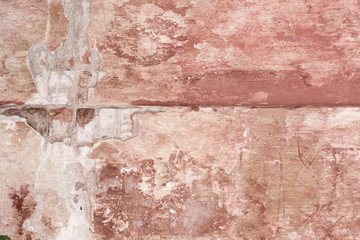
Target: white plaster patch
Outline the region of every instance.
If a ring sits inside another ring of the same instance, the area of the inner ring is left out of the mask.
[[[163,187],[156,187],[153,192],[154,192],[154,198],[157,200],[162,198],[171,193],[171,191],[179,184],[177,184],[173,182],[169,182]]]
[[[137,108],[125,109],[112,109],[108,108],[106,109],[100,109],[98,119],[98,127],[97,138],[100,139],[114,138],[117,139],[125,140],[133,137],[132,129],[133,125],[132,115],[136,112],[140,112],[145,111]]]
[[[77,142],[80,144],[89,144],[93,143],[94,133],[95,131],[96,133],[96,122],[94,121],[90,121],[90,122],[86,124],[83,128],[81,127],[77,127],[76,133],[77,135]]]
[[[68,74],[59,74],[55,72],[50,73],[49,84],[49,89],[50,101],[54,103],[61,104],[65,104],[69,102],[70,98],[69,93],[71,93],[73,89],[73,83],[71,78],[75,75],[71,72],[66,73]]]
[[[79,239],[90,239],[89,232],[89,228],[90,226],[83,213],[81,212],[71,211],[71,214],[68,223],[66,227],[62,228],[59,234],[56,238],[56,240],[60,240]]]
[[[142,192],[146,194],[150,194],[152,189],[152,187],[151,183],[150,183],[147,181],[151,179],[148,177],[142,177],[142,182],[138,184],[139,188]]]
[[[16,122],[26,122],[26,120],[17,116],[12,116],[8,117],[3,115],[0,115],[0,123],[2,123],[6,124],[5,129],[8,130],[16,131]]]
[[[331,128],[336,127],[348,127],[349,125],[356,124],[360,124],[360,110],[359,110],[355,108],[346,108],[338,111],[336,111],[330,115],[328,120],[327,122],[327,126]]]
[[[314,130],[318,129],[322,129],[326,121],[326,116],[318,113],[318,112],[308,114],[305,118],[304,125],[305,125],[307,129],[314,129]]]

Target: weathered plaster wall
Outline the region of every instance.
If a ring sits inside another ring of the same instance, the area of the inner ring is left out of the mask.
[[[353,0],[325,1],[287,1],[139,0],[92,0],[0,0],[0,182],[0,239],[24,240],[47,239],[67,240],[106,239],[284,239],[354,240],[360,238],[360,124],[359,24],[360,2]]]

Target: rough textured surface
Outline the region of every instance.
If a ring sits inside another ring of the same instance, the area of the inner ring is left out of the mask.
[[[0,53],[0,104],[11,103],[24,103],[36,90],[32,77],[26,63],[27,52],[32,45],[45,39],[47,27],[47,0],[11,1],[6,1],[2,0],[0,3]]]
[[[360,109],[344,105],[359,105],[359,1],[351,0],[327,1],[287,1],[143,0],[109,1],[95,0],[0,0],[0,183],[0,240],[53,240],[182,239],[275,239],[360,240]]]
[[[359,225],[360,195],[358,187],[360,179],[359,143],[360,110],[353,108],[254,109],[218,108],[172,108],[142,111],[132,109],[87,109],[87,113],[79,115],[76,126],[65,124],[74,120],[71,110],[62,109],[49,109],[49,136],[45,138],[28,126],[25,119],[17,116],[6,116],[1,118],[1,181],[5,183],[2,187],[1,227],[0,231],[16,239],[27,236],[56,239],[65,239],[76,236],[80,239],[157,239],[161,238],[188,239],[356,239],[360,237]],[[101,131],[94,131],[100,127],[86,128],[104,117],[113,126],[122,125],[124,130],[116,130],[117,135],[108,136],[105,125]],[[76,134],[56,135],[57,131],[65,133],[70,125]],[[133,113],[127,125],[125,120],[129,112]],[[84,114],[89,121],[84,125]]]
[[[285,1],[278,0],[266,1],[225,1],[207,0],[195,1],[191,0],[177,1],[170,0],[156,1],[139,0],[120,1],[114,0],[108,1],[94,0],[94,19],[91,25],[90,36],[92,44],[101,54],[103,61],[103,69],[107,74],[96,87],[94,97],[90,99],[90,103],[130,103],[144,105],[284,105],[292,106],[303,105],[353,105],[359,103],[359,27],[357,23],[359,20],[360,6],[358,1],[299,1],[295,0]]]
[[[0,199],[1,204],[0,211],[0,235],[5,234],[14,239],[89,239],[88,228],[90,224],[89,203],[88,196],[84,189],[79,189],[75,187],[84,181],[83,169],[72,147],[59,143],[50,144],[37,132],[25,123],[24,119],[12,116],[0,119],[1,140],[0,145],[0,178],[2,195]],[[84,209],[82,212],[80,206]]]
[[[98,143],[88,156],[96,160],[97,183],[99,190],[95,197],[97,205],[94,214],[95,239],[136,239],[140,238],[161,239],[172,237],[179,239],[191,239],[199,237],[206,239],[356,239],[360,237],[359,224],[359,193],[360,168],[358,143],[360,136],[354,132],[360,127],[360,111],[352,109],[322,109],[280,110],[268,109],[253,110],[215,109],[201,109],[197,112],[186,109],[175,109],[163,113],[138,115],[136,125],[143,134],[124,142],[111,140]]]
[[[0,200],[1,204],[0,217],[1,221],[0,228],[0,233],[8,235],[15,239],[21,239],[19,235],[26,235],[32,231],[24,226],[26,222],[32,215],[36,207],[38,207],[35,189],[36,187],[37,173],[41,163],[41,153],[42,137],[24,122],[14,117],[9,118],[0,118],[1,139],[0,144],[0,166],[1,196]]]

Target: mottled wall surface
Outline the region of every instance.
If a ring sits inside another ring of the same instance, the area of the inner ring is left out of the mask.
[[[115,0],[0,0],[0,183],[0,240],[55,240],[179,239],[215,239],[266,240],[275,239],[360,240],[360,71],[359,50],[360,44],[360,2],[353,0],[323,1],[291,1],[139,0]]]
[[[360,5],[357,0],[341,1],[292,0],[248,1],[228,0],[224,1],[210,0],[161,0],[157,1],[147,0],[111,1],[94,0],[94,16],[89,33],[92,44],[97,48],[103,58],[103,70],[108,73],[96,87],[94,97],[89,100],[96,105],[106,102],[118,103],[127,102],[134,104],[191,105],[311,105],[354,104],[359,102],[360,89],[359,84],[359,21]]]

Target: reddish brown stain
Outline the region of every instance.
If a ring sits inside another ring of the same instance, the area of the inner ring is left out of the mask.
[[[208,104],[231,105],[237,105],[243,103],[244,105],[257,106],[259,103],[251,99],[254,93],[253,89],[266,93],[266,98],[260,101],[272,106],[277,105],[297,106],[295,105],[322,105],[331,104],[335,102],[342,104],[352,104],[356,102],[348,100],[356,98],[354,89],[359,88],[358,84],[354,81],[348,82],[348,85],[341,88],[342,83],[338,82],[334,79],[332,83],[322,87],[309,86],[306,81],[308,73],[301,71],[228,71],[222,72],[217,71],[205,74],[193,82],[189,82],[180,99],[185,102],[204,105]]]
[[[50,27],[48,43],[49,50],[52,51],[56,50],[66,39],[67,33],[68,35],[69,25],[69,21],[65,15],[64,12],[63,5],[62,1],[55,0],[57,1],[52,1],[49,6],[49,11]]]
[[[142,99],[138,99],[131,102],[131,104],[136,105],[153,106],[193,106],[193,104],[187,102],[181,101],[155,101]]]
[[[22,105],[25,103],[21,101],[0,101],[0,106],[2,105],[13,104],[18,105]]]
[[[73,57],[68,60],[69,68],[73,68],[74,66],[74,61]]]
[[[107,188],[106,192],[100,194],[96,197],[99,205],[94,214],[95,232],[103,239],[110,239],[116,236],[137,238],[141,238],[145,236],[204,236],[218,231],[230,221],[232,217],[223,207],[219,207],[219,203],[218,195],[209,191],[211,181],[197,181],[195,189],[191,190],[182,183],[177,187],[168,195],[161,199],[157,200],[141,191],[138,186],[143,181],[143,177],[146,177],[146,182],[155,188],[155,177],[156,171],[154,167],[154,160],[150,159],[146,159],[138,162],[136,171],[125,172],[121,169],[126,166],[119,164],[107,164],[100,169],[98,181],[99,185],[102,186],[111,180],[117,182],[116,186]],[[175,155],[168,161],[173,162],[168,165],[169,182],[177,173],[175,165]],[[184,153],[177,155],[178,160],[184,161]],[[105,213],[106,209],[110,209],[111,216]],[[125,226],[127,224],[123,231],[117,231],[115,230]]]
[[[101,182],[105,180],[115,178],[117,175],[118,177],[118,172],[121,170],[118,167],[111,164],[106,164],[101,170],[98,177],[99,178],[99,182]]]
[[[32,198],[27,196],[30,194],[29,189],[28,191],[29,185],[27,184],[21,186],[19,190],[14,190],[16,189],[12,188],[10,193],[9,194],[9,198],[12,199],[13,203],[12,207],[13,207],[16,212],[16,214],[18,221],[18,232],[19,236],[24,234],[23,229],[23,224],[25,220],[29,218],[34,211],[36,204]],[[28,235],[25,237],[28,238]]]
[[[9,109],[3,112],[5,113],[2,113],[6,116],[12,116],[16,115],[14,116],[19,116],[21,115],[21,111],[19,109],[15,109],[16,108],[12,109]]]
[[[257,218],[259,224],[263,226],[267,225],[267,222],[265,220],[265,216],[264,214],[266,210],[265,206],[262,204],[259,209],[259,212]]]
[[[88,86],[89,78],[93,77],[92,76],[92,73],[89,71],[84,70],[86,71],[81,71],[79,75],[78,88],[78,94],[77,92],[78,101],[81,103],[86,103],[88,100]]]
[[[84,64],[90,64],[90,57],[91,55],[89,51],[87,49],[84,54],[83,54],[81,58],[81,62]]]
[[[180,4],[175,1],[130,1],[121,5],[114,1],[114,9],[108,9],[99,1],[96,5],[94,26],[90,30],[93,40],[105,60],[103,66],[108,75],[96,87],[94,102],[103,103],[107,101],[145,105],[218,106],[288,106],[355,106],[359,104],[358,63],[353,58],[359,45],[356,40],[358,28],[354,20],[359,17],[356,11],[346,10],[344,2],[340,1],[329,4],[325,2],[308,3],[292,1],[288,2],[278,1],[257,3],[230,1],[187,2]],[[156,5],[159,10],[159,15],[143,14],[143,9]],[[176,17],[169,19],[160,11],[172,11]],[[106,24],[102,19],[104,13],[112,18]],[[123,71],[130,66],[133,70],[130,77]],[[354,9],[359,9],[353,1],[348,7]],[[157,41],[165,36],[168,42]],[[139,14],[144,15],[141,21],[137,21]],[[120,59],[116,63],[107,59]],[[269,20],[263,22],[264,17]]]
[[[47,228],[47,232],[52,234],[56,232],[57,228],[56,225],[55,227],[52,221],[52,217],[47,215],[42,215],[41,220],[42,222],[45,226]]]
[[[75,190],[77,191],[82,190],[80,191],[85,191],[86,189],[86,185],[85,184],[80,182],[76,182],[75,186]]]
[[[103,142],[94,150],[89,154],[89,157],[93,159],[98,159],[96,158],[103,159],[110,159],[108,160],[114,159],[114,158],[119,151],[119,150],[114,147],[110,144],[105,142]]]
[[[330,83],[322,87],[310,86],[307,82],[308,74],[305,72],[296,70],[296,71],[222,71],[211,72],[191,79],[184,87],[184,92],[178,93],[176,101],[161,101],[142,99],[130,101],[135,105],[183,106],[225,106],[240,105],[253,107],[260,106],[289,106],[293,107],[306,105],[311,106],[356,106],[358,93],[360,90],[360,85],[358,79],[352,79],[348,81],[346,85],[335,79]],[[259,101],[251,99],[254,95],[254,89],[265,94],[264,98]]]
[[[62,122],[71,122],[72,120],[73,111],[70,109],[64,108],[60,108],[62,109],[53,109],[49,110],[50,120],[51,121],[58,120]]]
[[[35,114],[39,114],[41,117],[46,118],[48,114],[47,110],[44,108],[27,108],[26,111],[26,113],[33,115]]]
[[[87,108],[80,108],[82,109],[78,109],[77,112],[76,118],[77,122],[78,125],[83,128],[83,127],[94,119],[95,115],[95,109]]]

